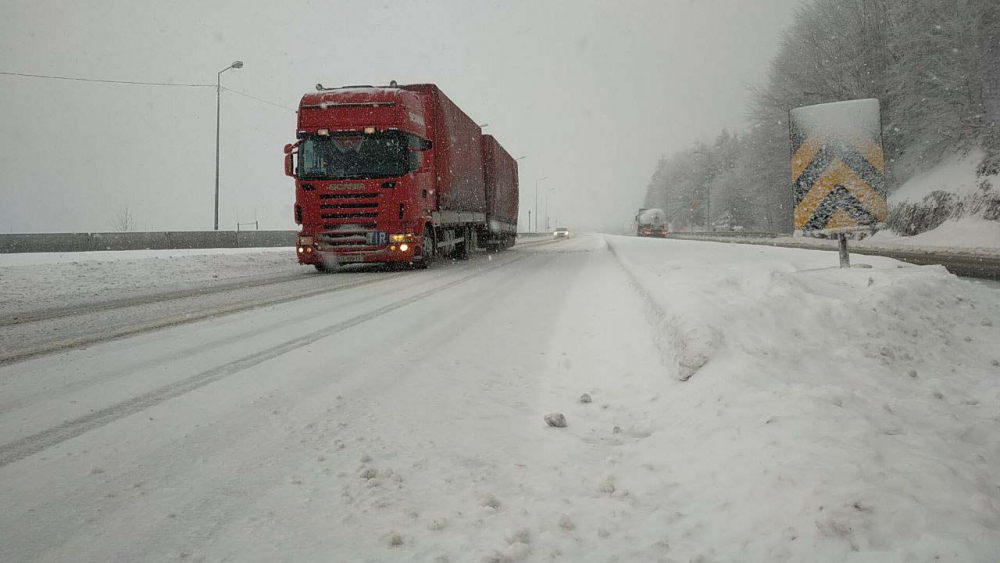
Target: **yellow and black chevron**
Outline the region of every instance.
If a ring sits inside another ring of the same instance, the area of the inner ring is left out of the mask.
[[[794,224],[796,230],[807,231],[872,225],[886,220],[887,213],[885,179],[885,165],[880,135],[876,129],[862,127],[846,135],[842,125],[834,132],[796,118],[793,111],[790,121],[792,150],[791,175],[795,198]]]

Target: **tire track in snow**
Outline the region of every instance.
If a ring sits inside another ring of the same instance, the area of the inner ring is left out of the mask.
[[[187,312],[169,317],[139,323],[131,326],[84,336],[56,341],[8,352],[0,353],[0,366],[19,362],[45,354],[81,347],[105,341],[139,334],[173,326],[191,323],[213,317],[232,314],[258,308],[285,303],[336,291],[369,285],[407,275],[406,271],[372,279],[368,278],[336,285],[307,290],[289,295],[245,303],[238,303],[192,312]],[[129,306],[145,305],[156,302],[155,300]],[[200,294],[192,297],[200,297],[209,294]]]
[[[0,447],[0,468],[13,463],[90,431],[200,388],[269,360],[387,314],[478,277],[493,270],[524,259],[527,255],[521,255],[480,270],[407,298],[389,304],[367,313],[356,316],[256,353],[205,371],[130,399],[63,423],[57,426]]]
[[[159,293],[122,298],[104,301],[0,315],[0,328],[105,311],[155,303],[229,292],[229,291],[274,285],[288,282],[314,279],[316,277],[307,273],[297,273],[284,276],[226,283],[213,286],[170,291]]]
[[[323,311],[309,315],[290,318],[280,322],[235,333],[216,339],[203,342],[198,345],[170,351],[165,354],[149,357],[136,363],[125,365],[117,365],[112,369],[85,379],[75,379],[69,383],[60,387],[55,391],[62,395],[71,394],[98,385],[119,379],[152,368],[177,357],[188,357],[198,355],[273,331],[278,330],[327,315],[329,312]],[[0,398],[0,412],[7,413],[29,406],[39,399],[51,398],[53,390],[46,388],[35,393],[17,398],[4,397]],[[356,304],[383,298],[387,295],[398,290],[390,287],[351,301]],[[377,281],[390,281],[402,276],[385,276],[364,285],[377,285]],[[348,287],[336,286],[336,289],[351,289],[359,286],[350,284]],[[335,290],[331,286],[330,293]],[[269,306],[265,304],[259,307]]]

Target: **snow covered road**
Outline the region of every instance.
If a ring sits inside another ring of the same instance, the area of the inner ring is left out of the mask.
[[[830,255],[819,251],[591,236],[532,246],[420,272],[309,277],[329,283],[372,277],[349,287],[0,366],[0,561],[925,561],[979,561],[1000,555],[1000,362],[996,362],[1000,306],[996,290],[958,280],[937,268],[904,267],[892,260],[872,258],[870,270],[824,269]],[[566,414],[567,428],[548,428],[541,418],[552,411]]]

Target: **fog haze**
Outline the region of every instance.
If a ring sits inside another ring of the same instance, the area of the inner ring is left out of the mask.
[[[543,177],[538,203],[542,213],[547,189],[552,220],[578,228],[617,226],[630,219],[641,202],[658,157],[715,135],[720,128],[742,129],[748,86],[761,81],[797,0],[722,0],[642,2],[520,2],[436,1],[398,2],[78,2],[5,0],[0,6],[0,71],[119,80],[214,84],[216,73],[238,58],[246,67],[223,74],[223,86],[281,105],[277,107],[224,90],[222,104],[221,229],[234,229],[237,221],[259,220],[262,229],[292,229],[293,182],[282,173],[282,146],[293,139],[297,100],[317,83],[327,85],[435,82],[462,108],[521,161],[521,229],[535,205],[535,179]],[[214,183],[215,87],[160,87],[89,83],[0,76],[0,229],[4,232],[104,231],[118,207],[128,205],[141,230],[203,230],[212,228]]]

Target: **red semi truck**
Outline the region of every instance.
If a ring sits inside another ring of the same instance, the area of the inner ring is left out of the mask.
[[[299,105],[296,143],[285,146],[285,172],[296,179],[295,220],[301,227],[297,248],[299,262],[325,271],[342,264],[403,262],[425,267],[437,256],[468,257],[473,251],[488,247],[504,250],[515,242],[518,207],[518,164],[491,135],[483,135],[480,127],[433,84],[395,85],[384,87],[360,86],[328,89],[318,85],[317,92],[304,95]]]

